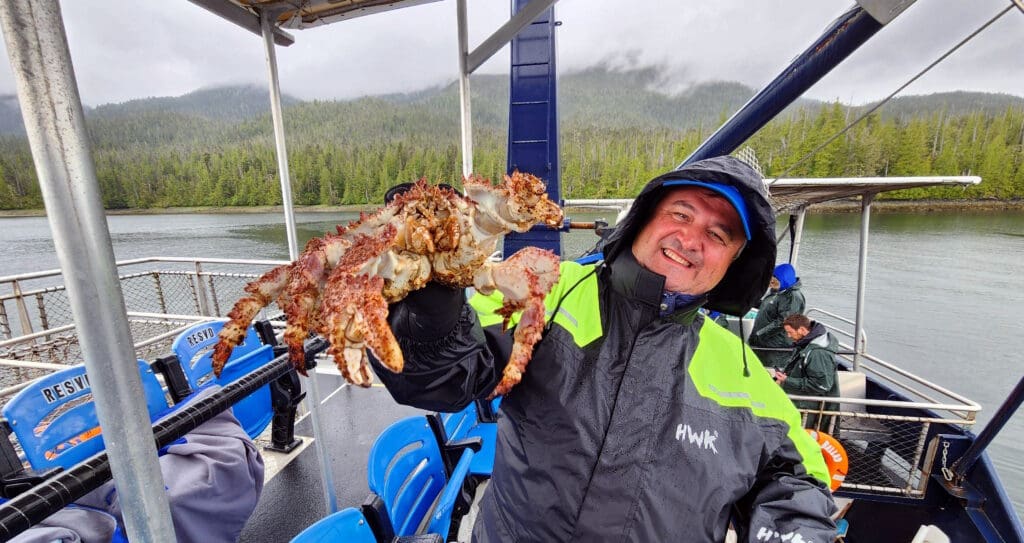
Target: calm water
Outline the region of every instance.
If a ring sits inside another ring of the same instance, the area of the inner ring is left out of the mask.
[[[979,430],[1024,373],[1024,337],[1019,314],[1024,306],[1024,212],[977,213],[931,213],[926,215],[878,214],[872,217],[865,321],[870,352],[981,403]],[[111,216],[108,220],[117,259],[160,255],[273,259],[287,259],[285,236],[280,214],[252,215],[173,215]],[[853,318],[855,306],[859,218],[852,214],[809,215],[797,268],[810,307],[819,307]],[[46,218],[0,218],[0,241],[3,245],[0,276],[58,267]],[[1017,413],[989,450],[1019,513],[1024,511],[1024,413]],[[335,222],[347,222],[351,215],[298,214],[300,243],[333,228]],[[578,256],[594,242],[591,234],[573,233],[566,240],[566,256]],[[602,215],[574,216],[585,221]],[[930,357],[942,352],[942,359]]]

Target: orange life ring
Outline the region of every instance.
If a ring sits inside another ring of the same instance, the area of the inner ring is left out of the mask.
[[[828,434],[809,429],[807,431],[815,441],[819,444],[821,452],[829,473],[830,481],[830,489],[833,491],[837,490],[842,484],[848,471],[848,458],[845,449],[837,439]]]

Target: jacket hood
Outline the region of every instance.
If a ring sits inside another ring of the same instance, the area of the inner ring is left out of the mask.
[[[733,315],[743,315],[759,300],[768,287],[776,257],[775,228],[775,216],[762,177],[745,163],[731,156],[720,156],[696,162],[652,179],[639,193],[629,211],[610,236],[603,250],[607,262],[611,263],[625,251],[630,251],[633,241],[648,219],[664,193],[666,181],[683,179],[730,186],[737,189],[746,204],[751,238],[738,257],[730,266],[722,280],[707,294],[708,300],[704,306],[710,310]]]
[[[788,289],[796,283],[798,279],[796,275],[796,272],[792,265],[784,263],[775,267],[773,274],[780,282],[780,291]]]
[[[838,341],[833,335],[829,334],[825,326],[817,321],[812,321],[812,325],[807,335],[793,344],[798,348],[803,348],[809,346],[814,346],[828,350],[834,353],[838,351]]]

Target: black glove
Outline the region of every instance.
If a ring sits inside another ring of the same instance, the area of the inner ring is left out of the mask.
[[[413,186],[414,182],[406,182],[393,186],[386,191],[384,198],[384,204],[390,204],[398,194],[401,194],[407,191]]]
[[[391,187],[386,192],[384,198],[384,202],[386,205],[391,203],[397,195],[404,193],[411,189],[415,182],[404,182]],[[437,183],[439,188],[451,190],[458,194],[458,191],[452,185],[445,183]]]
[[[433,342],[445,337],[453,330],[459,319],[466,301],[464,289],[450,287],[434,282],[430,282],[422,288],[409,293],[405,298],[389,307],[389,324],[396,336],[419,343]]]

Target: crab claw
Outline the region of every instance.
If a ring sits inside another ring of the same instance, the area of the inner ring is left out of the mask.
[[[247,285],[244,289],[249,295],[240,299],[228,314],[229,320],[224,326],[219,334],[219,341],[214,347],[214,352],[212,356],[212,367],[215,375],[219,377],[234,347],[241,343],[246,334],[248,326],[259,311],[285,290],[289,279],[290,265],[282,265],[271,270],[256,280]]]
[[[378,276],[353,276],[337,271],[332,274],[323,296],[321,332],[330,341],[335,362],[345,378],[354,383],[369,386],[369,371],[364,349],[370,349],[376,358],[388,369],[397,373],[403,370],[404,358],[387,322],[387,303],[382,295],[383,279]]]

